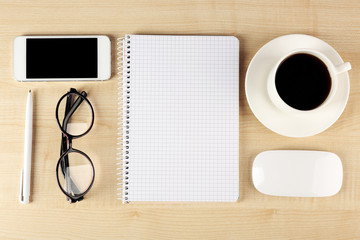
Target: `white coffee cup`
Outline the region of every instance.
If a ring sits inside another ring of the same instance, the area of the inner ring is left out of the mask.
[[[340,64],[335,66],[324,54],[318,51],[313,49],[301,48],[289,52],[280,58],[275,64],[270,71],[267,82],[267,88],[269,96],[274,105],[284,112],[290,113],[305,114],[311,111],[317,111],[329,104],[335,95],[337,88],[339,79],[338,76],[340,74],[349,71],[351,68],[351,64],[348,62]],[[323,62],[326,66],[330,76],[331,80],[331,84],[330,91],[326,99],[317,107],[311,110],[300,110],[292,107],[283,101],[278,92],[276,88],[275,80],[277,71],[281,63],[288,58],[296,54],[302,54],[300,53],[312,55],[317,58]]]

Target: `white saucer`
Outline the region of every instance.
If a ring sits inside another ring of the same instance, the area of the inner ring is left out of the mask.
[[[317,50],[324,54],[332,61],[334,65],[338,65],[344,62],[338,53],[330,45],[323,41],[312,36],[299,34],[292,34],[279,37],[265,44],[255,55],[249,65],[246,75],[245,84],[245,88],[247,100],[252,111],[257,118],[264,126],[277,133],[285,136],[294,137],[305,137],[317,134],[329,128],[340,116],[344,110],[349,97],[350,87],[349,77],[347,71],[338,75],[339,82],[337,91],[334,97],[328,105],[318,111],[312,111],[305,115],[298,115],[286,113],[275,106],[269,98],[267,90],[267,77],[271,69],[278,59],[286,53],[299,48],[309,48]]]

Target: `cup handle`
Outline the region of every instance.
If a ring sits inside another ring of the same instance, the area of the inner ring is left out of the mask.
[[[352,68],[350,63],[348,62],[341,64],[336,66],[335,68],[337,73],[338,74],[351,70],[351,68]]]

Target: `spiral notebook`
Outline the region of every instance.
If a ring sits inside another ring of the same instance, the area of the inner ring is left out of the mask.
[[[125,202],[140,201],[236,201],[239,196],[239,40],[231,36],[175,36],[153,35],[127,35],[118,41],[118,56],[120,76],[119,98],[120,120],[118,171],[119,177],[119,198]]]

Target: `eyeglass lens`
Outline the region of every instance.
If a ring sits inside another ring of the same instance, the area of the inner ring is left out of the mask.
[[[93,178],[93,167],[87,157],[80,153],[76,152],[71,152],[64,156],[62,160],[61,167],[58,168],[58,176],[64,176],[63,178],[59,177],[59,182],[63,190],[69,195],[73,197],[77,197],[79,195],[83,194],[90,186],[92,182]]]
[[[84,99],[84,97],[82,97],[77,94],[73,93],[69,93],[66,97],[62,99],[59,105],[58,111],[59,121],[63,130],[67,133],[71,135],[76,136],[80,135],[84,133],[91,127],[92,121],[92,111],[90,106]],[[63,113],[67,112],[67,114]]]

